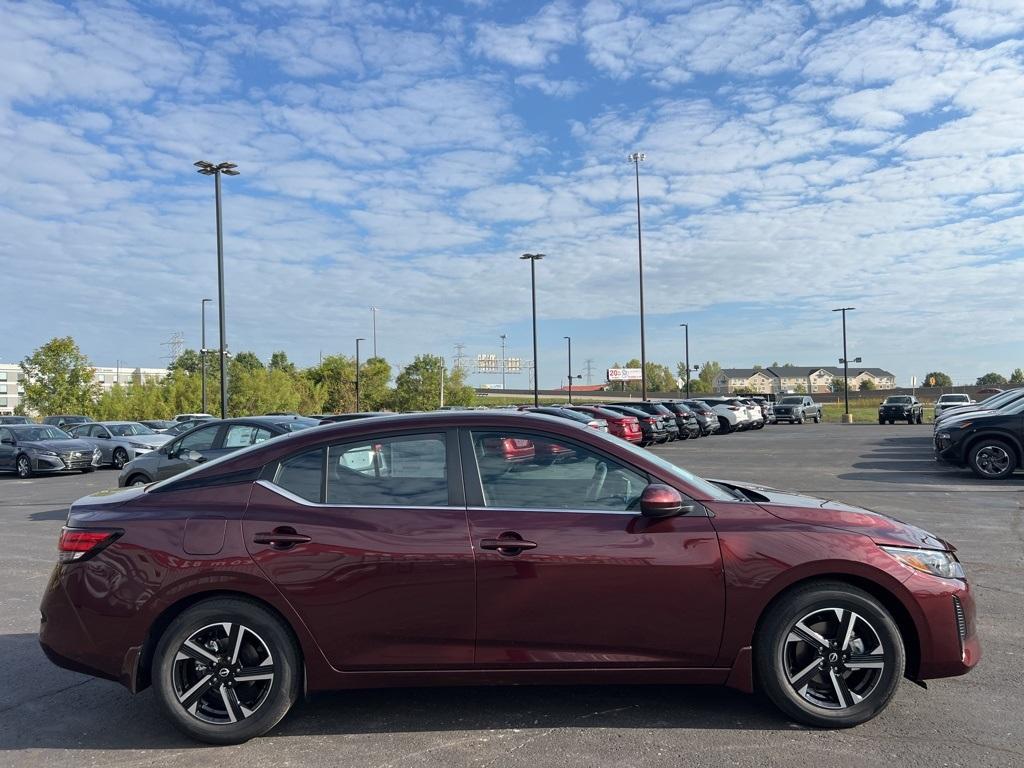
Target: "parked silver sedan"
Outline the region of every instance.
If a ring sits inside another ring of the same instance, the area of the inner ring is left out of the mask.
[[[137,422],[108,421],[76,425],[67,430],[72,436],[85,441],[99,448],[101,453],[100,465],[109,465],[121,470],[126,463],[137,457],[148,454],[170,440],[172,436],[158,433],[146,426]]]

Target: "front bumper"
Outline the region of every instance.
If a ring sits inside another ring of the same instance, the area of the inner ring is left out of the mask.
[[[960,443],[954,441],[947,437],[942,437],[942,432],[936,432],[933,436],[933,448],[936,461],[958,467],[966,467],[966,461],[960,449]]]
[[[921,680],[964,675],[979,663],[982,654],[976,626],[975,605],[972,589],[966,581],[941,579],[916,572],[904,585],[911,592],[920,615],[917,619],[920,656],[916,678]]]
[[[27,453],[33,472],[38,473],[44,473],[70,471],[79,471],[85,469],[98,467],[100,463],[99,455],[85,451],[75,451],[52,455]]]

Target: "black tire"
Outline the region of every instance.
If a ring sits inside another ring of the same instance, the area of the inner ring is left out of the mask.
[[[821,423],[822,419],[822,417],[820,413],[813,417],[813,420],[815,424]]]
[[[776,602],[763,619],[755,639],[755,667],[758,684],[772,702],[787,716],[799,722],[816,727],[841,728],[856,726],[873,718],[887,706],[900,684],[906,661],[904,645],[897,625],[884,606],[868,593],[841,582],[820,582],[795,589]],[[798,623],[815,631],[815,635],[794,632]],[[844,623],[852,618],[852,626],[848,632]]]
[[[131,486],[145,485],[151,482],[148,478],[141,474],[137,474],[132,476],[128,479],[126,483],[126,487]]]
[[[116,469],[121,470],[128,461],[128,455],[126,450],[122,448],[117,448],[113,451],[112,458],[112,466]]]
[[[894,419],[890,419],[889,421],[888,419],[888,424],[890,425],[894,425],[895,421]]]
[[[924,419],[923,412],[922,412],[917,415],[916,424],[920,425],[924,423]]]
[[[15,464],[17,476],[22,479],[26,479],[30,478],[34,475],[31,465],[31,461],[27,455],[22,454],[17,457]]]
[[[174,619],[160,638],[153,658],[151,674],[156,696],[165,713],[178,729],[195,739],[210,744],[238,744],[268,732],[285,716],[298,696],[302,672],[299,652],[292,633],[280,619],[256,603],[244,599],[214,598],[193,605]],[[208,636],[213,647],[197,639],[189,647],[199,646],[207,658],[197,661],[195,652],[180,653],[186,641]],[[182,693],[195,695],[198,690],[204,691],[187,710],[183,704]],[[246,682],[241,679],[245,669],[262,678]],[[265,679],[266,659],[270,660],[270,681]],[[232,666],[231,648],[240,648]],[[235,636],[223,627],[223,622],[238,632]],[[252,708],[246,710],[243,698]]]
[[[804,418],[802,415],[796,419],[795,422],[797,424],[803,424],[804,422]]]
[[[719,416],[719,421],[720,427],[719,434],[728,434],[735,430],[734,429],[728,420],[723,416]]]
[[[985,480],[1003,480],[1011,476],[1019,464],[1019,458],[1013,447],[1008,443],[999,439],[982,437],[971,446],[967,456],[967,464],[975,475]]]
[[[884,419],[880,418],[878,420],[879,425],[883,425],[886,423]]]

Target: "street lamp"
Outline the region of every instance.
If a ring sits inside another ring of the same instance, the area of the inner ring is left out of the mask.
[[[501,389],[505,391],[506,385],[506,342],[507,334],[500,334],[501,344]]]
[[[360,342],[365,341],[365,338],[357,338],[356,341],[355,378],[355,411],[356,413],[360,412]]]
[[[535,276],[535,267],[536,261],[544,258],[545,254],[535,254],[525,253],[519,258],[522,260],[529,260],[531,271],[532,326],[533,338],[533,374],[534,406],[539,408],[539,385],[537,377],[537,362],[538,358],[537,339],[536,285]]]
[[[681,323],[680,326],[684,328],[685,336],[685,365],[686,369],[685,378],[685,393],[688,400],[690,396],[690,372],[691,370],[689,362],[688,328],[688,323]]]
[[[834,312],[842,312],[843,344],[843,357],[840,359],[844,366],[844,390],[845,412],[843,419],[844,423],[852,423],[852,418],[850,414],[849,407],[848,384],[849,384],[848,371],[847,337],[846,330],[846,313],[849,311],[854,311],[855,307],[844,307],[831,310]]]
[[[193,163],[200,174],[215,177],[216,229],[218,269],[219,314],[219,342],[220,362],[221,418],[227,418],[226,338],[225,317],[223,249],[221,193],[221,175],[235,176],[239,175],[236,164],[228,162],[222,162],[216,165],[204,160]]]
[[[206,352],[207,354],[205,335],[206,326],[205,319],[205,304],[213,301],[209,298],[203,298],[201,301],[201,347],[200,351],[201,363],[201,386],[202,412],[207,414],[207,395],[206,372]]]
[[[645,153],[633,152],[627,159],[635,165],[636,185],[637,216],[638,250],[639,281],[640,320],[641,362],[641,381],[642,399],[647,400],[646,376],[645,332],[644,303],[644,291],[641,224],[639,175],[639,164],[644,161],[646,157]]]
[[[572,387],[573,379],[575,378],[582,379],[582,374],[578,375],[574,377],[572,373],[571,336],[564,336],[567,342],[568,372],[568,400],[569,404],[572,404]]]

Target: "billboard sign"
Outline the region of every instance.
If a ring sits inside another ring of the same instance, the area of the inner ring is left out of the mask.
[[[641,368],[609,368],[607,371],[607,379],[609,382],[628,381],[641,381]]]

